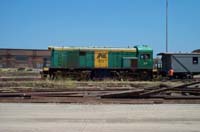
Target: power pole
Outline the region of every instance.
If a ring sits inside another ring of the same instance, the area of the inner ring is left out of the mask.
[[[168,52],[168,0],[166,0],[166,52]]]

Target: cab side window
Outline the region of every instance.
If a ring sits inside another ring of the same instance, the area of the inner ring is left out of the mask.
[[[150,59],[150,54],[141,54],[140,57],[141,60],[145,60]]]
[[[82,51],[80,51],[79,54],[79,56],[85,56],[86,54],[86,52]]]

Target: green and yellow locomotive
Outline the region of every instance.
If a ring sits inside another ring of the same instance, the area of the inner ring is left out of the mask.
[[[109,78],[120,80],[136,80],[140,79],[144,80],[152,78],[153,60],[153,51],[150,47],[146,46],[136,46],[131,48],[108,48],[86,47],[48,47],[49,50],[51,50],[51,64],[49,68],[44,68],[43,73],[44,77],[45,76],[49,75],[50,78],[55,78],[58,76],[67,77],[78,80],[89,80]]]

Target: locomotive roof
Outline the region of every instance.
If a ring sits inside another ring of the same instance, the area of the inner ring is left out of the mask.
[[[102,50],[117,51],[123,51],[136,52],[136,48],[130,47],[132,48],[119,48],[115,47],[117,48],[102,47],[59,47],[49,46],[48,49],[50,50],[54,49],[55,50],[80,50],[85,51],[83,50],[87,51],[92,50],[90,51],[97,50]]]
[[[146,45],[139,45],[134,47],[137,47],[138,50],[143,51],[151,51],[149,52],[153,51],[153,49]]]

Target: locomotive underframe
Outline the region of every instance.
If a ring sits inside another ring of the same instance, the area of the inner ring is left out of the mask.
[[[42,73],[44,77],[48,77],[47,76],[51,79],[55,79],[60,77],[63,78],[68,78],[76,80],[101,80],[105,79],[120,80],[148,80],[152,79],[152,69],[135,69],[125,68],[121,69],[115,68],[94,68],[96,69],[90,68],[49,68],[49,70],[45,72]]]

